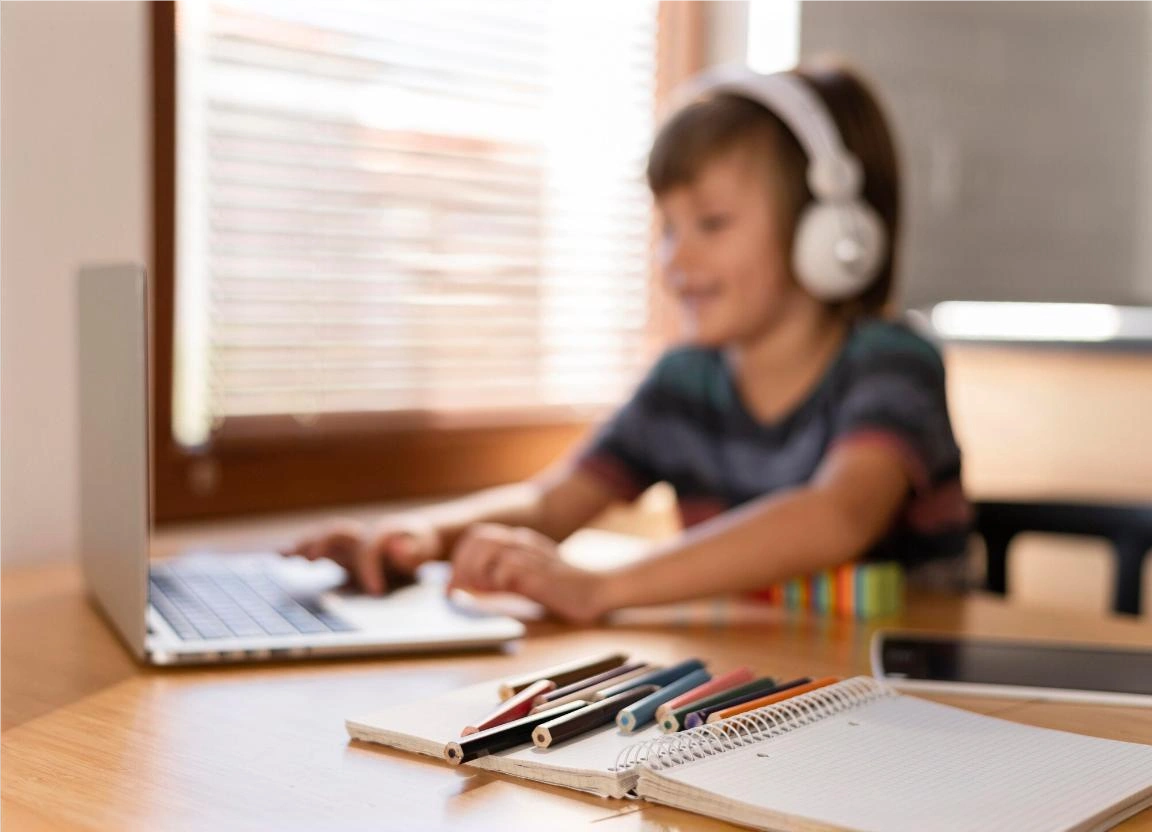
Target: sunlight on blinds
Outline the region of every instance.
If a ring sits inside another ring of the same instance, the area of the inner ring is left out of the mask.
[[[755,71],[766,74],[789,70],[799,62],[800,22],[800,0],[749,0],[747,7],[748,20],[746,50],[748,66]]]
[[[177,298],[174,430],[183,444],[200,444],[226,419],[285,413],[305,420],[324,413],[426,411],[455,413],[540,408],[594,409],[619,401],[638,375],[647,318],[649,201],[642,167],[653,127],[657,11],[655,1],[612,4],[233,0],[178,4],[178,111]]]

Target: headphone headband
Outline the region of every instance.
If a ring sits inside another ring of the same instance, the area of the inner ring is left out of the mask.
[[[816,198],[832,201],[843,201],[858,198],[862,187],[862,168],[857,158],[845,148],[839,132],[826,106],[804,80],[795,74],[786,72],[763,75],[739,66],[725,66],[706,71],[689,82],[686,93],[692,98],[728,93],[735,94],[759,103],[784,122],[808,155],[809,165],[807,176],[809,186]]]

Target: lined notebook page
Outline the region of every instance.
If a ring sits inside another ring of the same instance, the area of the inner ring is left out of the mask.
[[[1152,746],[1111,741],[1020,725],[905,696],[877,700],[771,739],[657,772],[658,779],[682,783],[735,802],[850,829],[879,830],[969,830],[973,832],[1071,829],[1090,819],[1102,820],[1138,793],[1152,793]]]
[[[351,738],[383,744],[406,751],[442,758],[444,745],[457,738],[463,727],[480,719],[500,704],[497,681],[490,681],[451,691],[437,697],[423,697],[367,715],[346,719],[346,728]]]

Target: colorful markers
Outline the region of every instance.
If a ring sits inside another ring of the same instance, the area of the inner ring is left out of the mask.
[[[806,610],[825,615],[847,618],[868,619],[895,615],[903,609],[905,592],[903,568],[896,562],[853,562],[819,573],[798,577],[752,594],[788,610],[801,611]]]

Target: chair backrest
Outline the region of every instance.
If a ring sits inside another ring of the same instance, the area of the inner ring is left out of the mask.
[[[1048,502],[982,502],[977,504],[977,530],[985,540],[987,555],[986,589],[1001,594],[1007,593],[1007,553],[1012,539],[1021,532],[1039,532],[1082,535],[1104,538],[1111,541],[1114,559],[1114,573],[1112,610],[1118,613],[1140,615],[1143,564],[1152,546],[1152,505],[1130,504],[1124,505]]]

